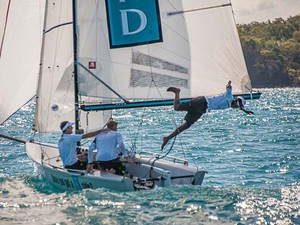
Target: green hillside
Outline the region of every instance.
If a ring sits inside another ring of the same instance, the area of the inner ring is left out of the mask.
[[[300,86],[300,15],[290,17],[285,20],[281,18],[278,18],[273,21],[263,22],[261,23],[255,22],[248,24],[244,24],[238,25],[238,30],[248,69],[252,82],[253,87],[259,88],[262,87],[281,87]]]

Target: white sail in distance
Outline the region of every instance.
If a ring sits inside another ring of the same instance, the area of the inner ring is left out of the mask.
[[[38,73],[42,39],[42,30],[44,15],[44,1],[30,0],[20,0],[16,1],[2,0],[0,2],[0,74],[1,78],[0,87],[0,125],[2,123],[32,98],[36,95],[37,77]]]

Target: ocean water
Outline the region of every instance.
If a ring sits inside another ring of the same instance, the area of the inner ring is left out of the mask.
[[[205,115],[189,129],[176,138],[170,154],[179,157],[188,159],[190,164],[194,164],[208,171],[202,186],[178,186],[170,188],[158,188],[154,190],[125,193],[102,189],[65,192],[55,188],[39,176],[37,168],[27,156],[25,146],[19,143],[0,138],[0,224],[143,224],[274,224],[279,225],[300,224],[300,88],[289,88],[285,89],[261,89],[263,93],[260,100],[247,101],[247,108],[256,114],[249,116],[238,110],[214,111]],[[143,149],[159,152],[162,138],[183,122],[184,113],[173,111],[172,107],[164,107],[121,111],[116,112],[115,119],[119,120],[119,130],[123,135],[127,148],[139,151]],[[8,121],[0,127],[1,133],[23,139],[28,139],[35,104],[31,103],[23,108]],[[53,136],[49,141],[56,143],[58,136]],[[173,141],[170,142],[165,151],[169,149]]]

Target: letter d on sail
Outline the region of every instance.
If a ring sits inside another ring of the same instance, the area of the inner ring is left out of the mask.
[[[123,35],[132,35],[140,32],[146,28],[147,23],[147,19],[146,15],[142,11],[135,9],[130,9],[128,10],[120,10],[121,14],[122,21]],[[129,30],[128,17],[127,13],[137,13],[140,18],[141,23],[140,24],[139,28],[134,31],[130,32]]]
[[[162,36],[160,24],[160,14],[159,9],[158,0],[114,0],[106,0],[107,16],[108,29],[110,42],[110,47],[115,48],[139,45],[162,41]]]

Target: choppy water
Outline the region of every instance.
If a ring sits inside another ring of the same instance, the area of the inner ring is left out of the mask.
[[[204,115],[202,119],[178,137],[171,152],[177,156],[186,157],[191,163],[206,169],[208,173],[202,186],[179,186],[172,188],[137,192],[123,193],[102,189],[73,192],[63,192],[54,188],[39,176],[35,167],[26,154],[24,145],[0,138],[0,224],[283,224],[300,224],[300,89],[265,89],[260,100],[247,101],[248,108],[256,113],[253,117],[236,110],[215,111]],[[175,126],[181,124],[184,114],[172,111],[172,107],[143,109],[117,112],[116,118],[119,122],[119,129],[123,134],[128,148],[132,147],[132,142],[136,143],[137,150],[145,149],[159,151],[162,137],[173,130]],[[24,139],[28,138],[33,114],[33,104],[29,104],[0,128],[2,133]],[[52,137],[51,141],[55,142],[57,137]]]

